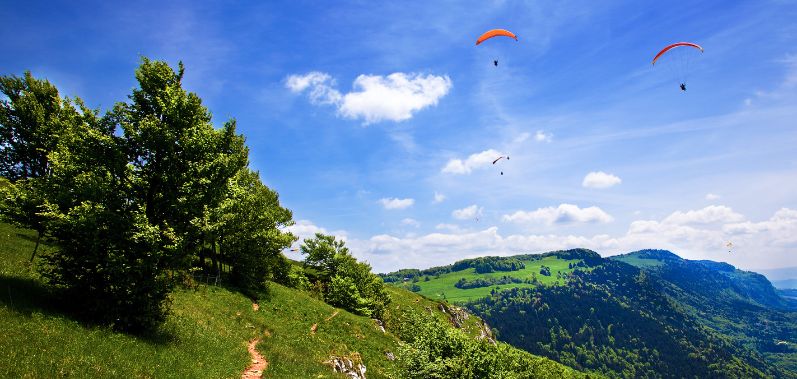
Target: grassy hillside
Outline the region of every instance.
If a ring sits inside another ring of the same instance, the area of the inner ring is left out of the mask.
[[[88,324],[74,318],[45,287],[28,261],[33,245],[33,233],[0,223],[0,330],[0,377],[30,378],[84,377],[197,378],[238,378],[250,362],[247,346],[248,341],[260,337],[257,349],[269,362],[263,378],[344,378],[325,363],[333,356],[346,356],[361,360],[367,367],[367,378],[396,378],[403,377],[400,342],[392,332],[400,328],[402,310],[433,316],[442,328],[452,331],[452,308],[397,287],[389,289],[393,301],[385,318],[387,331],[383,332],[373,320],[332,307],[300,291],[272,284],[268,298],[261,300],[257,311],[247,297],[226,288],[200,285],[193,289],[180,289],[172,295],[172,313],[160,331],[149,336],[135,336]],[[582,375],[558,363],[500,344],[502,349],[533,363],[536,370],[531,377],[578,377]],[[461,320],[462,330],[471,338],[486,333],[481,320],[473,315]],[[394,362],[387,358],[388,351],[398,357]],[[45,251],[54,247],[43,245]]]
[[[455,283],[461,279],[472,280],[480,278],[499,278],[506,276],[522,279],[531,279],[535,277],[540,284],[551,285],[560,284],[565,281],[558,276],[562,274],[568,274],[574,270],[568,266],[580,263],[581,259],[564,259],[558,256],[552,255],[539,258],[529,256],[519,260],[525,264],[525,268],[514,271],[501,271],[481,274],[476,272],[475,268],[469,268],[461,271],[449,272],[438,276],[422,275],[417,282],[407,281],[395,284],[400,287],[408,289],[414,284],[420,287],[419,294],[434,299],[444,299],[454,303],[461,303],[489,296],[493,290],[499,290],[503,288],[531,288],[539,284],[527,283],[516,283],[465,289],[456,288]],[[550,268],[550,276],[539,274],[543,265]]]
[[[303,293],[274,284],[271,288],[271,297],[260,302],[260,311],[254,311],[251,301],[239,293],[218,287],[200,285],[196,290],[178,290],[172,297],[173,311],[160,333],[147,337],[133,336],[82,323],[60,309],[27,263],[33,245],[31,232],[0,224],[0,287],[3,295],[0,303],[0,365],[0,377],[163,377],[226,378],[239,377],[250,361],[246,345],[251,338],[263,338],[257,348],[270,362],[265,377],[337,377],[324,362],[332,355],[349,355],[356,351],[367,365],[369,378],[396,377],[397,363],[386,360],[385,351],[395,351],[398,341],[390,334],[381,333],[372,320],[334,308]],[[311,336],[310,327],[316,323],[318,332]],[[328,321],[324,320],[336,312],[336,316]]]

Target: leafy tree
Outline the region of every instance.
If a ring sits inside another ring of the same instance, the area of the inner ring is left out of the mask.
[[[74,132],[61,134],[56,150],[49,155],[51,173],[47,182],[46,217],[60,248],[47,257],[48,265],[44,273],[51,283],[64,290],[72,301],[94,317],[123,329],[134,330],[153,327],[166,317],[168,292],[194,261],[208,228],[205,222],[228,194],[229,181],[246,166],[246,152],[242,136],[235,134],[235,121],[227,122],[221,130],[215,130],[210,121],[210,114],[197,96],[182,89],[183,64],[176,73],[165,63],[144,59],[136,72],[139,86],[130,97],[131,103],[118,103],[112,112],[101,118],[81,105],[82,111],[75,114]]]
[[[292,245],[296,238],[292,234],[279,230],[284,227],[292,224],[292,211],[280,206],[278,194],[266,186],[260,181],[258,173],[244,168],[240,171],[233,181],[228,195],[219,208],[223,218],[223,227],[220,235],[222,251],[225,259],[231,264],[233,282],[243,288],[253,297],[257,292],[264,289],[267,280],[273,280],[287,284],[290,270],[290,265],[280,251]]]
[[[317,278],[325,287],[325,298],[329,303],[362,315],[380,318],[385,307],[390,301],[382,279],[371,272],[371,266],[366,263],[358,262],[349,252],[342,240],[337,240],[332,236],[316,233],[315,238],[305,239],[301,247],[302,253],[306,255],[305,265],[315,272]]]
[[[169,266],[184,268],[189,266],[202,244],[203,230],[200,223],[208,209],[216,208],[226,196],[227,182],[247,165],[247,155],[242,136],[235,134],[235,120],[225,123],[221,131],[213,128],[210,114],[196,94],[185,91],[181,83],[185,69],[180,61],[177,73],[164,62],[145,59],[135,73],[140,87],[133,90],[129,103],[118,103],[108,118],[124,133],[126,154],[132,166],[132,195],[143,208],[149,224],[164,228],[171,228],[178,237],[175,253],[170,258]]]
[[[306,256],[303,264],[315,271],[317,278],[323,282],[329,282],[333,276],[337,273],[339,261],[336,257],[349,255],[349,249],[345,246],[345,242],[341,240],[336,240],[334,236],[316,233],[314,238],[305,239],[300,248],[301,253]]]
[[[28,70],[23,77],[9,76],[0,77],[0,90],[9,100],[0,100],[0,161],[0,175],[12,180],[45,177],[50,171],[49,153],[54,150],[63,131],[68,128],[71,117],[65,115],[73,112],[73,108],[69,101],[61,99],[57,89],[49,81],[36,79]]]
[[[46,223],[43,215],[46,193],[44,181],[51,173],[50,155],[54,152],[64,135],[70,133],[76,123],[82,122],[84,117],[93,118],[95,113],[85,108],[79,98],[74,101],[84,110],[82,114],[78,113],[72,101],[60,97],[57,88],[48,81],[37,79],[28,70],[23,77],[9,76],[0,77],[0,91],[8,98],[0,101],[0,175],[11,180],[10,184],[2,189],[3,200],[0,204],[0,212],[4,219],[18,226],[32,229],[37,232],[37,240],[30,260],[33,261],[39,246],[39,242],[46,232]]]

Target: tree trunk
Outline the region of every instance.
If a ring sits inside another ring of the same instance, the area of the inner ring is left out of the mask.
[[[33,262],[39,246],[42,233],[41,231],[37,231],[37,237],[35,246],[32,254],[30,260],[30,262]]]
[[[218,275],[220,271],[218,255],[217,250],[217,246],[215,238],[211,240],[212,261],[213,267],[215,270],[217,275]]]

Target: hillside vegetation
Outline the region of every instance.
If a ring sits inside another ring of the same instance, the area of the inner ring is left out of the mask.
[[[441,298],[443,293],[451,301],[457,301],[481,316],[496,330],[498,339],[538,355],[546,356],[581,370],[598,371],[610,377],[650,377],[657,378],[700,377],[795,377],[795,344],[797,330],[792,302],[779,296],[762,275],[738,270],[725,263],[706,261],[687,261],[667,251],[648,250],[605,259],[588,250],[576,249],[536,255],[523,255],[493,259],[522,262],[523,268],[508,271],[480,273],[462,261],[425,270],[402,270],[382,276],[393,285],[413,289],[434,298]],[[527,279],[533,273],[537,280],[516,282],[505,278]],[[539,274],[546,267],[550,268],[551,276]],[[476,288],[465,288],[476,284],[484,285]]]
[[[577,268],[588,269],[598,254],[577,250],[566,254],[521,255],[510,258],[524,266],[514,270],[477,272],[477,268],[467,264],[469,260],[460,261],[450,265],[421,270],[404,270],[382,275],[386,282],[413,291],[430,298],[447,300],[456,303],[463,303],[488,296],[495,291],[508,288],[531,288],[541,285],[560,285],[565,283],[569,274]],[[481,281],[485,284],[471,288],[461,288],[456,285],[461,280],[472,282]],[[500,262],[508,258],[487,257]],[[507,280],[503,278],[510,278],[516,280]]]
[[[246,349],[247,341],[260,337],[257,349],[269,362],[264,378],[345,377],[333,372],[329,360],[333,357],[349,357],[366,365],[368,378],[394,378],[411,377],[413,371],[424,367],[421,356],[436,358],[438,365],[429,367],[446,369],[450,378],[469,377],[451,369],[490,368],[497,374],[515,371],[514,377],[544,378],[579,377],[583,375],[555,362],[535,356],[501,343],[494,345],[488,342],[490,332],[477,317],[458,312],[459,328],[454,327],[452,315],[457,309],[397,288],[387,290],[393,302],[385,317],[386,332],[382,332],[376,321],[328,305],[305,292],[273,283],[269,284],[268,295],[258,301],[259,309],[255,311],[251,300],[234,289],[198,284],[193,288],[181,288],[171,294],[172,311],[160,329],[150,335],[130,335],[82,320],[49,291],[28,260],[35,241],[35,233],[0,223],[0,329],[0,377],[27,378],[83,377],[238,378],[251,360]],[[442,356],[443,352],[421,349],[433,341],[400,342],[399,335],[418,334],[419,328],[437,333],[437,343],[449,350],[447,358]],[[466,346],[483,352],[479,355],[467,350],[456,351]],[[45,252],[55,247],[45,244],[41,247]],[[392,353],[397,359],[390,360],[387,353]],[[407,323],[409,317],[415,324]]]

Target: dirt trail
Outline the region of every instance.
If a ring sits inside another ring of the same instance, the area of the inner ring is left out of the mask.
[[[340,310],[335,310],[333,314],[326,318],[325,321],[329,321],[333,318],[338,315],[339,311]]]
[[[248,350],[252,358],[252,362],[250,365],[242,375],[241,379],[258,379],[262,377],[262,372],[266,369],[268,365],[268,361],[262,355],[258,353],[255,347],[260,340],[259,338],[253,340],[249,342],[248,346]]]
[[[310,334],[313,335],[316,333],[318,327],[318,323],[315,323],[311,326],[310,330]],[[326,319],[324,321],[328,322],[329,321],[333,318],[339,314],[339,310],[335,310],[329,317],[325,318]]]

